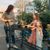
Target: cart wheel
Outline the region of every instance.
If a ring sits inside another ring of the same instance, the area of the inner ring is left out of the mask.
[[[10,46],[8,49],[9,50],[11,50]]]

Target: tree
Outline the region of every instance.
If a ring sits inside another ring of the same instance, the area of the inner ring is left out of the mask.
[[[44,13],[40,14],[40,17],[41,21],[45,23],[46,24],[50,24],[50,11],[45,11],[47,12],[42,12]]]
[[[43,2],[40,0],[35,0],[33,1],[35,5],[35,10],[36,10],[40,13],[41,13],[48,9],[48,5],[47,0],[43,1]]]
[[[49,22],[50,24],[50,12],[48,8],[48,5],[47,0],[46,0],[42,2],[40,1],[42,0],[34,0],[33,2],[35,5],[35,10],[37,10],[39,14],[40,18],[40,19],[42,22],[43,24],[43,22],[47,25]],[[23,23],[28,24],[32,22],[33,18],[32,19],[32,14],[30,12],[30,14],[23,12],[22,15],[21,15],[18,17],[21,24],[23,22]],[[21,21],[22,21],[22,22],[21,22]]]
[[[22,15],[18,16],[18,18],[21,24],[21,20],[25,26],[25,24],[30,24],[32,22],[33,18],[31,13],[27,13],[23,12]]]

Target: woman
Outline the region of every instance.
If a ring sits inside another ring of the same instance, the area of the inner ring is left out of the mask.
[[[9,5],[5,12],[2,16],[2,21],[5,23],[4,28],[6,35],[6,39],[7,47],[9,47],[9,40],[8,33],[8,29],[7,24],[9,24],[9,29],[10,27],[9,31],[11,32],[10,35],[12,39],[13,47],[17,47],[14,45],[15,43],[14,31],[11,26],[12,25],[15,23],[15,16],[13,12],[14,6],[13,5]],[[8,22],[7,23],[7,21],[8,21]]]
[[[33,16],[34,19],[32,23],[30,24],[33,25],[28,27],[31,27],[32,31],[32,33],[29,38],[28,41],[30,43],[38,47],[38,49],[39,50],[41,50],[39,48],[42,48],[42,43],[43,35],[41,21],[40,23],[39,17],[37,13],[36,12]]]

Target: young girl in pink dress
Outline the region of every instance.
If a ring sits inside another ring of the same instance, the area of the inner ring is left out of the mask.
[[[42,43],[43,35],[41,22],[39,20],[39,16],[36,14],[33,16],[34,20],[32,23],[32,26],[30,26],[32,29],[32,33],[28,39],[28,42],[32,44],[41,48],[42,47]]]

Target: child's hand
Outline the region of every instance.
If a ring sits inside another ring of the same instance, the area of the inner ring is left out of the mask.
[[[30,30],[34,30],[38,27],[34,27]]]

